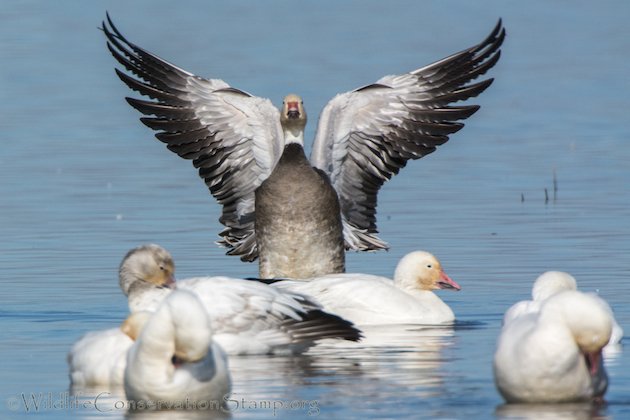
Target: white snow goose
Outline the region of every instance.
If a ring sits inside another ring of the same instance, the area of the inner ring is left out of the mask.
[[[503,320],[504,325],[525,313],[538,313],[544,301],[554,295],[567,290],[577,290],[577,281],[571,274],[560,271],[547,271],[539,276],[534,283],[532,289],[532,300],[525,300],[518,302],[511,306],[505,314]],[[613,324],[611,338],[604,350],[605,355],[607,351],[613,351],[621,342],[623,335],[623,329],[616,321],[612,312],[611,313]]]
[[[118,327],[105,330],[88,332],[74,343],[68,354],[67,359],[71,384],[73,388],[97,387],[112,388],[122,387],[127,354],[148,316],[146,312],[139,312],[134,316],[130,316]]]
[[[276,287],[311,296],[321,304],[325,311],[335,314],[360,326],[392,324],[452,324],[455,319],[452,309],[433,292],[437,289],[460,290],[460,286],[445,273],[436,257],[426,251],[414,251],[404,256],[397,265],[393,280],[385,277],[356,273],[344,273],[332,274],[303,281],[288,280],[272,283]]]
[[[521,313],[504,325],[500,334],[494,358],[494,375],[497,388],[507,402],[546,403],[587,401],[601,398],[606,390],[608,382],[601,355],[604,347],[610,340],[612,325],[611,311],[606,302],[595,295],[572,290],[567,290],[555,294],[543,301],[539,311]]]
[[[163,248],[154,244],[148,244],[132,249],[123,259],[119,272],[120,287],[128,299],[130,311],[134,313],[140,311],[155,311],[162,301],[175,290],[187,290],[196,294],[203,304],[210,317],[215,341],[229,354],[295,354],[303,352],[320,340],[330,338],[357,341],[362,337],[360,331],[349,322],[337,316],[323,311],[320,304],[311,298],[294,292],[281,290],[259,282],[227,277],[197,277],[173,282],[175,266],[171,254]]]
[[[231,391],[231,382],[226,354],[213,339],[211,323],[202,303],[194,293],[179,290],[173,292],[160,304],[155,313],[149,317],[136,340],[128,352],[124,376],[124,388],[127,399],[133,402],[131,408],[142,409],[222,409],[225,396]]]
[[[374,83],[336,96],[322,110],[309,162],[303,150],[306,117],[301,98],[295,95],[287,95],[279,112],[269,100],[248,94],[219,79],[204,79],[166,61],[127,40],[114,25],[108,15],[103,27],[109,50],[120,64],[137,78],[116,69],[118,76],[127,86],[152,100],[127,99],[129,104],[147,116],[140,119],[144,124],[157,131],[156,137],[181,157],[190,159],[212,194],[223,207],[220,222],[226,226],[218,243],[246,262],[260,258],[259,275],[263,278],[304,278],[345,271],[344,249],[365,251],[387,249],[387,244],[377,237],[376,213],[377,195],[381,186],[412,159],[418,159],[432,152],[463,127],[462,121],[478,111],[479,105],[451,105],[481,94],[492,82],[491,78],[472,83],[497,63],[505,33],[500,20],[487,39],[474,46],[408,73],[385,76]]]

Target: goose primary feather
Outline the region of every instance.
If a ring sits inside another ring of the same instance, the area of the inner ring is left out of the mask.
[[[110,53],[131,75],[116,68],[116,73],[126,85],[150,99],[127,98],[128,103],[145,115],[140,121],[157,132],[156,137],[181,158],[190,159],[212,194],[223,207],[220,221],[224,226],[219,244],[228,248],[228,254],[240,256],[246,262],[260,257],[259,274],[261,278],[304,278],[345,271],[345,249],[365,251],[387,249],[387,244],[377,236],[376,214],[377,196],[380,187],[412,159],[418,159],[433,152],[464,126],[462,122],[478,110],[479,105],[452,105],[481,94],[493,82],[491,78],[472,83],[498,63],[505,32],[500,20],[487,38],[478,44],[408,73],[386,76],[369,85],[335,96],[322,110],[309,161],[303,152],[306,117],[301,97],[287,94],[280,111],[269,100],[257,97],[231,86],[223,80],[202,78],[162,59],[128,40],[115,26],[108,15],[103,27]]]

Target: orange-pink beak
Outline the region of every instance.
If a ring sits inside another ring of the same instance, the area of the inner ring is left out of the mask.
[[[165,282],[164,287],[174,289],[176,284],[175,279],[173,275],[170,275],[167,279],[166,284]]]
[[[458,291],[461,290],[461,287],[447,275],[442,271],[441,270],[439,280],[437,283],[438,288],[443,289]]]
[[[600,365],[601,361],[601,354],[602,356],[601,349],[600,351],[591,353],[586,353],[585,356],[587,366],[591,375],[592,376],[596,375],[599,370]]]
[[[291,119],[295,118],[299,118],[300,114],[299,107],[299,105],[297,101],[292,101],[287,103],[287,117]]]

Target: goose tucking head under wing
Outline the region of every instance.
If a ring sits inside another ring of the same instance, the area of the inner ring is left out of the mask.
[[[481,94],[492,82],[491,78],[475,83],[470,82],[486,73],[499,59],[505,31],[500,20],[489,36],[479,44],[409,73],[383,77],[375,83],[337,96],[328,103],[321,114],[308,169],[318,175],[295,176],[292,181],[299,184],[304,179],[323,180],[334,187],[333,205],[320,204],[334,209],[337,202],[341,215],[330,215],[329,225],[338,230],[334,217],[341,219],[343,236],[341,248],[365,251],[387,249],[387,244],[377,237],[376,213],[377,195],[381,186],[412,159],[418,159],[434,151],[463,126],[462,121],[478,111],[479,105],[451,105]],[[221,233],[219,244],[229,248],[228,254],[240,256],[243,261],[254,261],[259,255],[259,240],[255,221],[256,191],[275,170],[288,146],[295,144],[303,147],[303,132],[306,120],[301,97],[288,94],[280,111],[267,99],[256,97],[233,87],[221,80],[201,78],[162,59],[127,40],[108,17],[103,26],[108,48],[116,60],[135,77],[116,69],[118,76],[132,89],[151,99],[145,100],[126,98],[130,105],[149,117],[140,118],[142,122],[157,132],[156,137],[181,157],[191,160],[212,194],[223,207],[220,222],[227,227]],[[275,218],[290,226],[285,230],[301,236],[301,221],[294,221],[281,213]],[[340,261],[311,275],[322,275],[344,262]],[[276,242],[284,243],[292,239],[288,236]],[[295,273],[278,273],[283,277]]]

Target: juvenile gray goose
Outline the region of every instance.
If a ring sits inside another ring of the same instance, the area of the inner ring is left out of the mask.
[[[125,39],[108,17],[103,26],[108,48],[116,60],[138,79],[116,69],[118,75],[127,86],[152,100],[127,99],[128,103],[147,116],[140,119],[144,124],[157,131],[156,137],[181,157],[191,160],[212,194],[223,207],[220,222],[226,226],[218,243],[228,249],[227,255],[239,255],[244,262],[260,258],[259,275],[264,278],[280,277],[305,278],[345,271],[344,249],[364,251],[387,249],[387,244],[377,237],[376,215],[377,195],[381,186],[412,159],[418,159],[434,151],[464,126],[462,121],[478,111],[479,105],[450,105],[479,95],[493,82],[492,78],[470,84],[498,62],[505,31],[500,20],[489,36],[479,44],[409,73],[386,76],[374,83],[336,96],[322,110],[309,162],[303,150],[306,118],[301,98],[295,94],[286,96],[280,112],[269,100],[250,95],[218,79],[203,79],[164,60]]]

